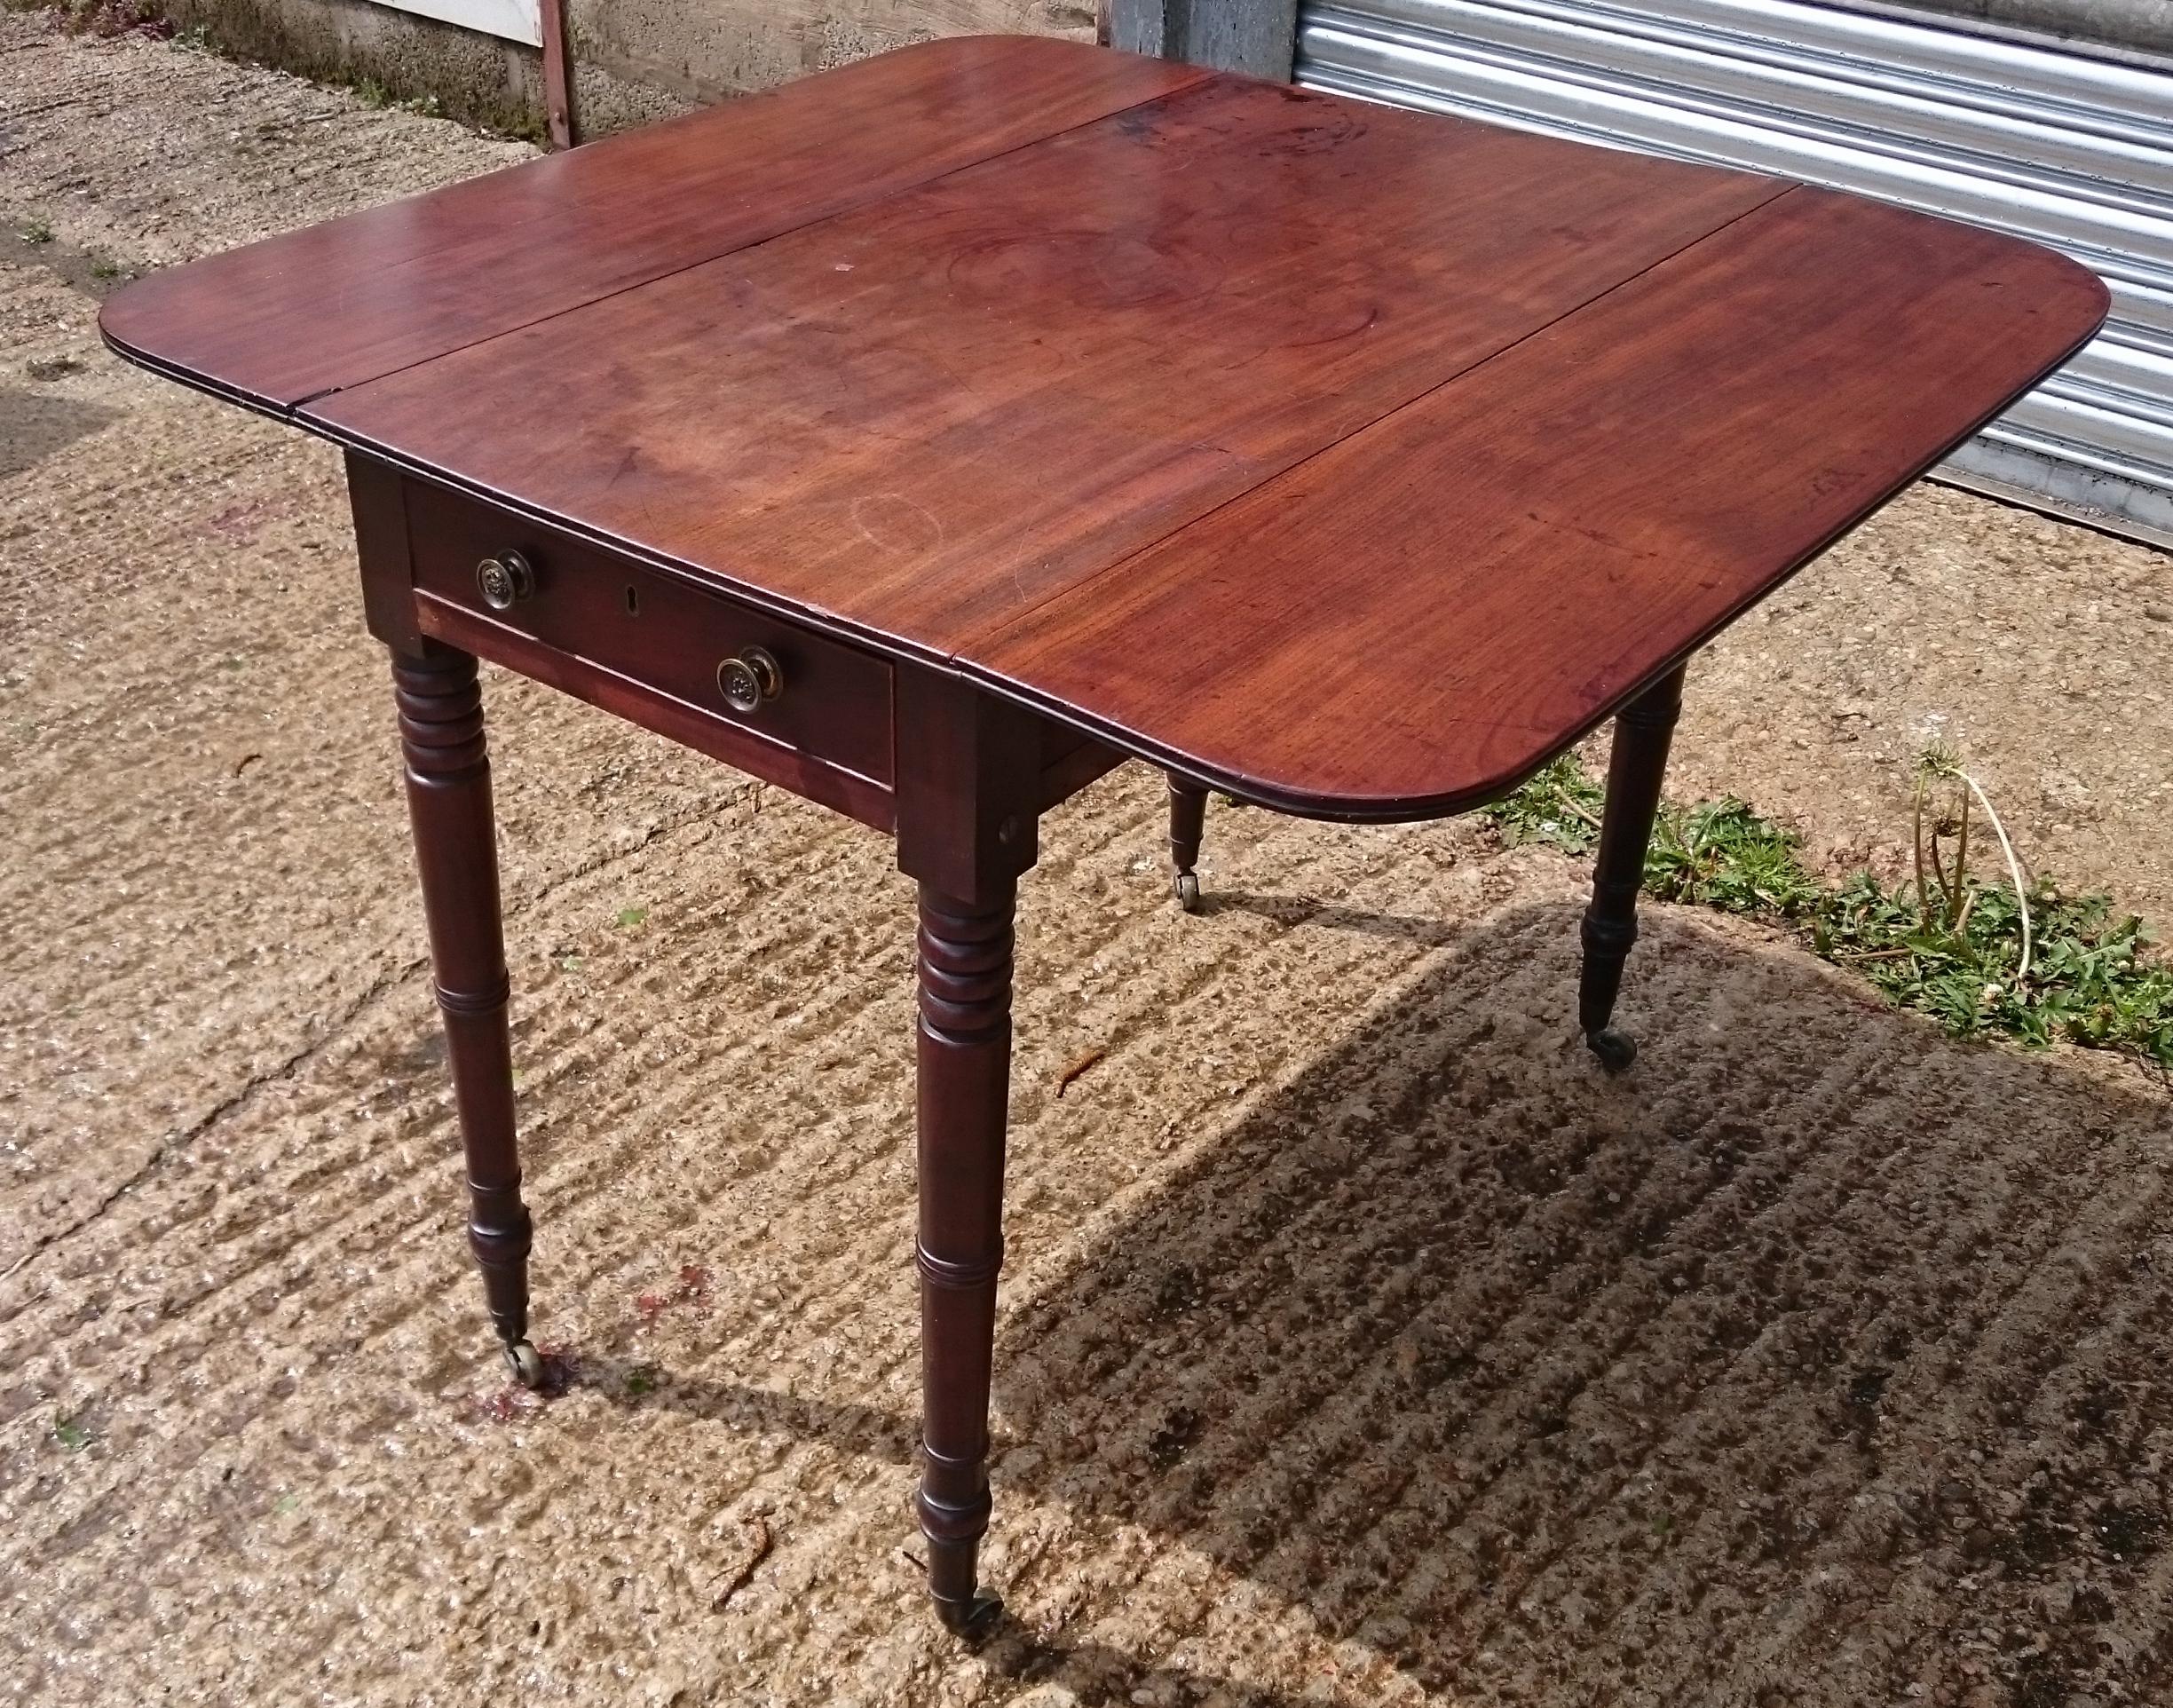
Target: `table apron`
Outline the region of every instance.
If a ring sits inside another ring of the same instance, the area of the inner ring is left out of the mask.
[[[400,654],[433,641],[487,660],[881,831],[897,833],[898,789],[915,786],[900,775],[900,721],[932,701],[912,684],[947,679],[976,698],[988,695],[940,666],[888,656],[496,506],[351,453],[347,462],[369,628]],[[1011,750],[1035,773],[1017,795],[1030,811],[1047,811],[1124,761],[1126,753],[1055,719],[1007,701],[1000,718],[1021,732]],[[782,671],[780,692],[751,712],[730,705],[718,667],[754,647],[768,653]],[[518,597],[496,605],[483,591],[482,564],[519,557]]]
[[[556,648],[426,590],[415,593],[418,626],[423,634],[570,694],[636,725],[722,761],[740,771],[887,833],[895,829],[894,792],[889,785],[707,711],[627,673]]]

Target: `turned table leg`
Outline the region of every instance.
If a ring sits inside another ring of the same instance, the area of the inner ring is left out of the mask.
[[[541,1359],[527,1337],[526,1262],[531,1243],[531,1218],[521,1198],[507,1014],[510,989],[503,950],[488,764],[475,658],[464,652],[427,643],[423,651],[392,656],[409,808],[428,926],[437,996],[447,1041],[470,1197],[470,1243],[482,1273],[490,1314],[516,1378],[532,1388],[542,1380]]]
[[[1200,905],[1199,886],[1195,868],[1204,832],[1206,790],[1172,774],[1168,779],[1169,811],[1169,842],[1173,892],[1186,913],[1197,913]]]
[[[1684,670],[1678,666],[1616,715],[1592,898],[1583,918],[1584,958],[1579,991],[1579,1022],[1588,1045],[1608,1071],[1621,1071],[1635,1058],[1635,1041],[1610,1024],[1627,957],[1637,937],[1636,905],[1671,738],[1679,711]]]
[[[918,1265],[921,1277],[924,1372],[924,1468],[916,1506],[928,1548],[928,1585],[943,1623],[954,1633],[971,1633],[992,1625],[1002,1604],[977,1585],[977,1555],[992,1506],[985,1465],[997,1285],[1003,1251],[1000,1226],[1009,1056],[1015,884],[1005,882],[979,902],[954,898],[923,882],[920,887],[917,1111],[919,1180]]]
[[[988,1415],[994,1345],[1011,1032],[1014,917],[1020,875],[1035,864],[1045,724],[944,672],[902,667],[896,680],[897,830],[899,866],[918,883],[916,1068],[919,1270],[922,1323],[924,1450],[916,1510],[928,1546],[928,1584],[939,1617],[951,1632],[978,1638],[997,1624],[1002,1603],[978,1584],[978,1549],[991,1521]]]

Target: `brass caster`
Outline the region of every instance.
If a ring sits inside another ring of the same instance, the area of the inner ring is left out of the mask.
[[[505,1344],[503,1350],[514,1380],[525,1388],[533,1390],[542,1388],[546,1372],[543,1359],[532,1341],[524,1340]]]
[[[1585,1041],[1604,1069],[1610,1073],[1617,1073],[1628,1068],[1635,1059],[1637,1048],[1634,1040],[1625,1033],[1610,1026],[1586,1034]]]
[[[948,1633],[976,1644],[991,1635],[1000,1622],[1004,1605],[1000,1598],[984,1590],[977,1590],[970,1599],[963,1602],[937,1600],[936,1605],[939,1618]]]
[[[1196,873],[1183,872],[1174,874],[1173,881],[1173,893],[1182,910],[1188,913],[1197,914],[1201,910],[1200,887]]]

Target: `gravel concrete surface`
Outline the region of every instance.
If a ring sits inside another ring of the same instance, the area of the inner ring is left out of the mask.
[[[97,345],[93,300],[115,272],[161,264],[506,162],[525,150],[166,44],[81,43],[0,16],[0,1702],[374,1703],[1791,1704],[2053,1708],[2173,1700],[2173,1231],[2164,1088],[2105,1058],[1957,1045],[1761,930],[1654,908],[1624,1004],[1644,1054],[1610,1081],[1571,1033],[1579,867],[1466,824],[1350,831],[1213,811],[1200,919],[1166,902],[1157,779],[1127,767],[1055,815],[1024,902],[991,1578],[1014,1617],[977,1654],[941,1637],[921,1601],[909,1508],[917,1383],[911,1240],[909,893],[881,839],[500,673],[490,676],[540,1330],[575,1373],[549,1402],[502,1388],[460,1235],[457,1151],[406,858],[383,661],[360,628],[339,470],[326,447],[121,367]],[[1904,496],[1695,666],[1676,787],[1740,793],[1800,825],[1822,858],[1894,858],[1920,730],[1958,734],[2037,863],[2173,920],[2167,562],[2089,532],[1929,486]]]

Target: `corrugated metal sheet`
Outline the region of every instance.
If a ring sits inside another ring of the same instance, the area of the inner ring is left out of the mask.
[[[1306,85],[1682,157],[1746,166],[1871,194],[2053,244],[2100,273],[2114,291],[2113,319],[2072,363],[1965,448],[1942,473],[2078,512],[2141,536],[2173,543],[2173,77],[2135,67],[1924,24],[1782,0],[1339,0],[1301,6],[1297,76]]]

